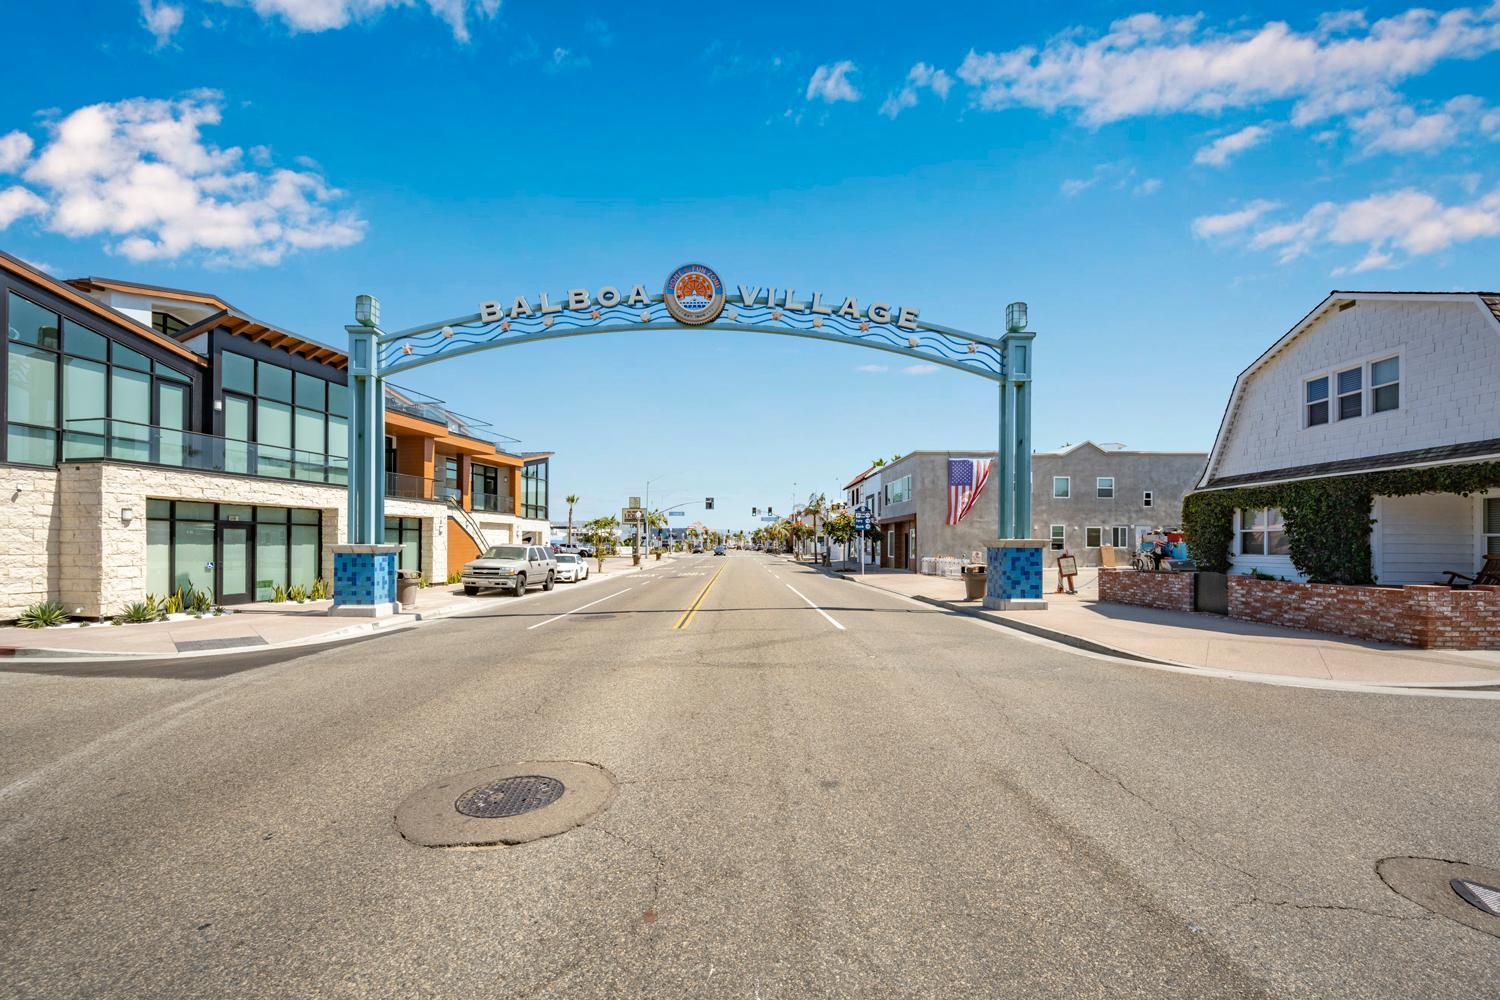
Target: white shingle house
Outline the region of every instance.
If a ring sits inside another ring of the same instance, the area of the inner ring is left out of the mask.
[[[1394,495],[1375,492],[1371,509],[1370,568],[1374,581],[1384,585],[1445,583],[1447,570],[1473,574],[1487,553],[1500,555],[1500,481],[1484,463],[1500,462],[1500,293],[1341,292],[1335,291],[1238,376],[1197,492],[1268,486],[1297,481],[1409,470],[1464,470],[1484,481],[1472,495],[1430,490],[1433,477],[1407,477],[1396,491],[1394,478],[1383,480]],[[1235,509],[1231,573],[1260,571],[1296,581],[1305,578],[1292,563],[1279,509]]]

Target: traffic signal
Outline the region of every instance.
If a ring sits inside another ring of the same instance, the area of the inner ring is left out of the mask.
[[[705,500],[705,510],[714,510],[714,498],[708,496]]]
[[[774,511],[769,505],[766,510],[767,516],[774,516]]]
[[[752,516],[759,516],[759,509],[756,507],[752,507]]]

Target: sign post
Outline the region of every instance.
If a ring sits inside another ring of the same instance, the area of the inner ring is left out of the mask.
[[[855,508],[855,528],[858,539],[858,544],[860,559],[860,573],[862,577],[865,573],[865,556],[866,540],[865,533],[870,529],[869,509],[862,504]]]

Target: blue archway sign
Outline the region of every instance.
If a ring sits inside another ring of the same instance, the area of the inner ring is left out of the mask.
[[[884,351],[991,380],[999,385],[998,456],[994,473],[999,537],[989,549],[986,607],[1040,606],[1042,541],[1030,539],[1032,339],[1023,302],[1007,306],[1005,332],[999,337],[982,336],[928,322],[912,307],[846,297],[825,299],[819,291],[800,296],[794,289],[744,285],[728,288],[712,268],[695,262],[674,269],[660,291],[648,292],[644,285],[573,288],[555,300],[547,293],[483,301],[477,312],[392,332],[380,329],[378,301],[361,295],[356,302],[356,324],[349,326],[350,434],[349,544],[336,547],[334,604],[350,613],[379,613],[387,575],[394,581],[394,566],[383,543],[384,378],[424,366],[483,351],[595,334],[701,329],[800,337]]]

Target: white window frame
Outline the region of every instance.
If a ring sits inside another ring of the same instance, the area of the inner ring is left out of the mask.
[[[1154,503],[1154,498],[1153,491],[1148,490],[1143,492],[1142,497],[1142,506],[1145,508],[1152,508]]]
[[[1478,554],[1481,562],[1490,551],[1490,547],[1493,539],[1497,551],[1500,551],[1500,533],[1487,531],[1486,518],[1488,504],[1492,503],[1500,505],[1500,496],[1482,496],[1478,497],[1479,539],[1480,550]]]
[[[1267,526],[1259,529],[1253,525],[1246,527],[1243,521],[1243,509],[1237,507],[1234,514],[1235,533],[1234,550],[1236,555],[1258,558],[1289,558],[1289,553],[1272,553],[1269,535],[1274,531],[1279,531],[1285,539],[1285,523],[1284,516],[1279,508],[1268,507],[1251,509],[1258,513],[1263,511],[1267,513]],[[1266,536],[1262,552],[1245,552],[1243,546],[1243,533],[1258,531]],[[1274,517],[1269,516],[1272,511],[1277,515]]]
[[[1131,548],[1131,532],[1129,526],[1113,526],[1111,529],[1111,545],[1115,548]]]
[[[912,498],[911,481],[912,477],[908,474],[884,485],[885,501],[887,505],[909,502]],[[894,495],[897,490],[901,491],[899,496]]]
[[[1052,498],[1056,500],[1062,500],[1071,499],[1071,476],[1054,476]],[[1057,491],[1059,482],[1064,483],[1065,494],[1059,495]]]
[[[1333,377],[1327,371],[1306,376],[1302,381],[1301,405],[1302,409],[1302,425],[1304,429],[1326,426],[1334,421],[1332,390]],[[1322,399],[1315,401],[1308,401],[1308,388],[1310,384],[1320,379],[1325,381],[1326,392]],[[1311,408],[1317,405],[1325,406],[1325,418],[1320,422],[1314,423],[1311,418]]]
[[[1103,526],[1086,526],[1084,529],[1084,548],[1089,549],[1101,548],[1103,540]],[[1096,541],[1093,545],[1089,543],[1090,532],[1097,532]]]
[[[1404,347],[1397,347],[1306,374],[1302,380],[1302,394],[1300,398],[1303,429],[1331,426],[1348,420],[1363,419],[1397,413],[1404,411],[1407,394],[1404,388],[1406,365]],[[1373,382],[1373,365],[1388,360],[1396,360],[1398,375],[1394,382],[1382,383],[1380,387],[1393,385],[1397,387],[1398,403],[1395,408],[1375,411],[1375,386]],[[1361,400],[1361,413],[1357,416],[1341,417],[1339,404],[1341,396],[1349,396],[1355,393],[1340,394],[1338,390],[1338,375],[1357,368],[1361,370],[1361,387],[1358,393]],[[1309,419],[1309,409],[1313,404],[1307,403],[1307,385],[1320,378],[1328,379],[1328,395],[1324,401],[1328,407],[1328,418],[1323,424],[1312,424]]]
[[[1066,549],[1066,526],[1061,524],[1051,524],[1049,527],[1049,548],[1053,551],[1062,551]]]
[[[1096,477],[1096,499],[1114,499],[1116,491],[1116,477],[1111,476],[1107,477]],[[1103,483],[1107,480],[1109,483],[1109,493],[1106,497],[1103,492],[1104,488]]]

